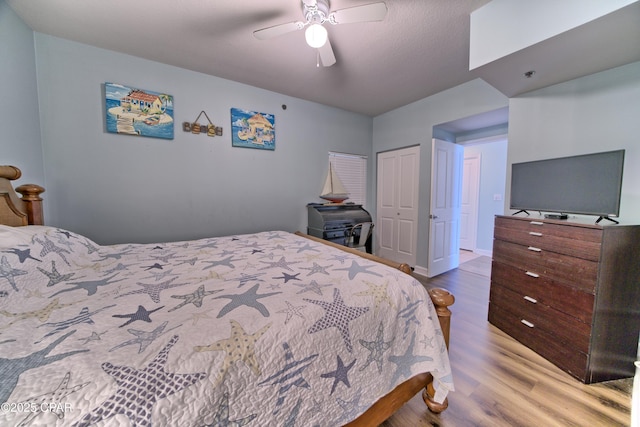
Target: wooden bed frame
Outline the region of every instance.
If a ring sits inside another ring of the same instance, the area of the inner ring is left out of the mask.
[[[45,191],[43,187],[33,184],[25,184],[14,189],[11,182],[21,177],[21,170],[14,166],[0,166],[0,224],[12,226],[39,225],[44,225],[41,193]],[[357,419],[346,425],[350,427],[366,427],[379,425],[388,418],[421,390],[423,399],[430,410],[435,413],[440,413],[448,407],[448,400],[438,404],[433,398],[435,394],[432,375],[428,373],[421,373],[409,379],[397,387],[384,397],[379,400]],[[449,308],[454,302],[454,295],[443,289],[436,288],[428,290],[436,310],[447,347],[449,346],[451,312]],[[400,264],[376,256],[301,233],[297,231],[295,234],[392,267],[397,269],[407,274],[411,274],[411,267],[406,264]],[[15,192],[21,193],[20,198]]]
[[[438,403],[433,399],[435,392],[433,385],[433,376],[429,373],[422,373],[411,378],[398,386],[383,398],[378,401],[358,418],[345,426],[352,427],[378,426],[388,418],[421,390],[423,399],[428,408],[435,413],[439,413],[445,410],[449,404],[447,399],[442,403]],[[449,348],[451,312],[449,308],[455,301],[454,297],[449,291],[439,288],[434,288],[427,290],[435,307],[447,347]],[[357,255],[395,268],[407,274],[411,274],[411,267],[403,263],[398,263],[379,257],[312,236],[297,232],[295,234]]]
[[[22,185],[14,189],[10,181],[15,180],[20,178],[22,174],[19,168],[12,166],[0,166],[0,198],[3,202],[0,208],[0,224],[12,226],[39,225],[44,225],[41,193],[45,191],[43,187],[33,184],[28,184]],[[22,199],[17,196],[16,191],[22,195]]]

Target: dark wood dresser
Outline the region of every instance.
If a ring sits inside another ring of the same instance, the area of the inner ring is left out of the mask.
[[[571,222],[530,216],[526,217],[496,216],[495,223],[490,298],[488,318],[491,323],[581,381],[591,383],[634,376],[640,330],[640,225],[597,225],[592,222]]]

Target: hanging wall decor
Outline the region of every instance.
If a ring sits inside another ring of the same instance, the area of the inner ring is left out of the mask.
[[[270,150],[275,150],[275,118],[273,114],[262,113],[234,108],[231,108],[232,140],[232,146]]]
[[[223,132],[223,128],[215,126],[210,119],[203,109],[197,117],[194,122],[183,122],[183,131],[190,132],[194,134],[205,133],[211,137],[222,136]],[[203,113],[209,122],[209,124],[199,124],[198,121]]]
[[[108,132],[168,139],[174,139],[173,99],[171,95],[133,88],[119,84],[105,83],[106,127]]]

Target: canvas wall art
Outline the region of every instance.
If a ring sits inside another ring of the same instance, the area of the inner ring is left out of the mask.
[[[262,113],[235,108],[231,108],[232,142],[232,146],[270,150],[275,150],[275,118],[273,114]]]
[[[173,97],[167,94],[134,88],[119,84],[111,83],[105,83],[105,95],[107,132],[168,139],[174,139]]]

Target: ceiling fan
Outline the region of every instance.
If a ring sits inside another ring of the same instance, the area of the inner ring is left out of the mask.
[[[386,16],[387,8],[384,2],[380,2],[343,9],[330,12],[329,0],[302,0],[302,10],[305,21],[298,21],[281,24],[253,31],[253,36],[260,40],[268,39],[307,27],[305,34],[306,42],[312,47],[318,49],[318,67],[321,61],[323,66],[328,67],[336,63],[336,59],[331,44],[328,39],[327,29],[322,25],[327,22],[334,25],[348,23],[380,21]]]

